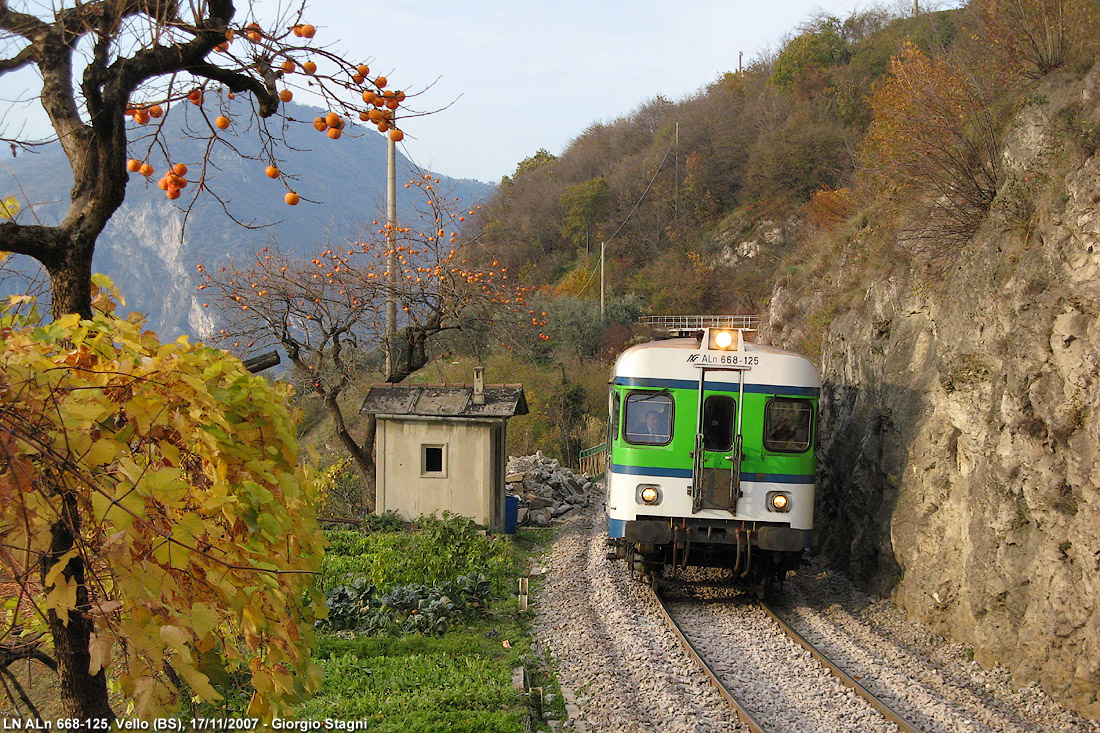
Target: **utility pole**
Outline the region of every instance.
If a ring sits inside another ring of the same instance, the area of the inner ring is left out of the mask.
[[[680,180],[679,167],[679,148],[678,144],[679,136],[679,122],[675,122],[674,164],[675,168],[674,179],[674,222],[678,227],[679,221],[679,184]]]
[[[387,283],[385,348],[386,352],[386,376],[387,380],[394,373],[396,364],[395,354],[396,342],[396,280],[397,270],[396,241],[394,237],[396,230],[396,142],[387,134],[387,205],[386,228],[387,250]]]
[[[743,51],[739,51],[738,74],[742,73],[743,69],[742,63],[743,55]]]
[[[601,321],[603,320],[605,312],[605,250],[606,242],[601,240],[600,271],[600,305]]]

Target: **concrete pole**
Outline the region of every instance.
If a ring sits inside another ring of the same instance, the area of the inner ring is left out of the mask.
[[[679,121],[675,123],[674,165],[675,163],[674,174],[674,222],[678,227],[679,221],[679,180],[680,176],[679,171],[679,149],[678,145],[679,131]]]
[[[600,270],[600,304],[601,320],[603,319],[605,311],[605,248],[606,242],[601,241]]]
[[[396,231],[396,142],[387,135],[387,210],[386,214],[388,251],[387,258],[387,282],[388,290],[386,304],[386,330],[385,334],[386,354],[386,379],[395,371],[396,325],[396,302],[395,298],[396,288],[397,260],[395,248],[396,242],[394,235]]]

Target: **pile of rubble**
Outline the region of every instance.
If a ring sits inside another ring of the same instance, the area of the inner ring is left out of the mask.
[[[590,476],[577,474],[562,465],[555,459],[547,458],[539,451],[534,456],[509,457],[506,479],[508,494],[519,497],[517,526],[528,524],[541,527],[549,526],[552,519],[559,518],[599,502],[603,495],[603,486],[592,481]]]

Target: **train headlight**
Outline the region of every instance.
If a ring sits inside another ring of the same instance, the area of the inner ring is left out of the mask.
[[[659,504],[661,499],[661,493],[658,487],[650,485],[642,485],[638,487],[638,498],[640,503],[651,505]]]
[[[732,345],[734,340],[733,333],[729,331],[718,331],[714,337],[714,347],[721,349],[727,349]]]
[[[769,511],[778,512],[789,512],[791,503],[789,494],[784,492],[768,492],[766,499],[767,507]]]

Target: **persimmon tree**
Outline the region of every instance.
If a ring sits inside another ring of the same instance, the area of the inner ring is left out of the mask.
[[[0,658],[36,658],[54,663],[60,677],[59,694],[67,715],[87,720],[113,720],[107,685],[108,672],[139,718],[159,714],[193,698],[212,703],[227,694],[235,676],[247,679],[253,692],[249,713],[265,719],[288,712],[290,705],[319,685],[319,668],[310,661],[315,614],[324,604],[312,577],[319,569],[323,543],[313,512],[313,484],[299,464],[293,421],[287,407],[288,389],[249,374],[235,356],[182,339],[163,345],[133,312],[124,320],[104,311],[87,320],[71,313],[44,324],[34,315],[17,315],[0,305],[0,566],[19,591],[0,609]]]
[[[220,320],[218,338],[239,348],[281,348],[293,366],[293,375],[303,389],[316,395],[332,418],[336,434],[370,486],[374,484],[375,464],[372,454],[374,423],[370,417],[364,437],[357,440],[351,433],[339,399],[356,377],[378,366],[386,346],[385,303],[392,298],[398,313],[396,341],[392,346],[391,370],[383,379],[398,383],[430,362],[430,341],[448,332],[475,331],[505,340],[519,328],[545,325],[525,308],[526,289],[510,280],[506,269],[494,261],[486,267],[476,266],[468,253],[474,243],[460,240],[461,226],[474,209],[455,211],[456,200],[447,200],[434,188],[440,182],[426,175],[405,185],[418,195],[410,225],[373,225],[361,241],[326,248],[311,257],[294,257],[273,248],[261,250],[252,261],[209,267],[200,264],[201,287]],[[387,264],[392,254],[397,266],[389,278]],[[373,499],[368,495],[366,505],[373,510]]]
[[[167,0],[75,0],[18,11],[0,2],[0,75],[33,67],[41,81],[39,98],[73,171],[74,181],[68,210],[59,224],[26,223],[18,217],[0,224],[0,249],[27,255],[42,263],[51,280],[53,315],[76,313],[90,318],[91,261],[97,238],[124,199],[128,175],[151,177],[162,171],[159,183],[169,199],[179,199],[189,182],[196,182],[193,192],[217,196],[216,180],[205,160],[221,140],[218,134],[232,126],[254,130],[262,142],[257,162],[277,178],[280,131],[280,103],[291,100],[294,88],[306,88],[326,101],[332,111],[312,123],[331,138],[340,138],[347,119],[354,115],[399,139],[394,119],[406,93],[390,89],[386,77],[371,78],[369,65],[351,62],[313,40],[317,29],[305,22],[303,7],[280,6],[279,15],[267,21],[239,19],[233,0],[205,0],[187,5]],[[188,118],[189,134],[208,138],[207,155],[202,161],[175,161],[171,155],[172,141],[160,132],[169,115],[195,110]],[[13,145],[28,147],[47,141],[4,137]],[[287,185],[286,203],[297,204],[301,196]]]
[[[186,4],[165,0],[64,0],[15,9],[0,0],[0,74],[21,73],[40,82],[38,97],[53,129],[50,137],[35,140],[0,132],[5,142],[27,149],[56,140],[74,172],[69,207],[58,223],[38,222],[26,201],[22,212],[0,223],[0,250],[27,255],[42,264],[50,278],[52,329],[53,378],[85,379],[81,349],[65,350],[70,331],[93,318],[91,262],[98,237],[123,201],[129,176],[156,177],[168,200],[180,199],[189,182],[191,195],[219,196],[209,157],[219,144],[241,151],[220,134],[233,126],[257,134],[260,144],[255,162],[273,178],[288,181],[278,167],[282,125],[294,123],[278,113],[297,89],[307,89],[324,99],[330,111],[312,124],[335,140],[352,115],[399,140],[394,118],[406,94],[389,88],[389,81],[313,40],[317,30],[305,20],[303,6],[279,6],[276,17],[262,19],[248,8],[241,18],[232,0],[207,0]],[[47,533],[28,539],[26,561],[37,561],[43,588],[63,588],[68,614],[57,597],[40,611],[57,662],[62,700],[71,718],[109,717],[103,670],[87,662],[104,648],[90,579],[142,562],[145,555],[111,554],[108,569],[97,569],[109,548],[88,543],[88,487],[73,480],[96,467],[70,466],[70,455],[57,456],[65,470],[36,468],[20,486],[21,495],[40,495],[56,502],[51,508],[36,507],[36,520],[49,521]],[[179,673],[194,691],[202,687],[199,676],[185,677],[196,659],[238,632],[218,632],[194,649],[173,631],[161,631],[159,636],[139,637],[133,642],[152,661],[120,676],[122,687],[153,706],[168,699],[159,681],[162,646],[171,640]],[[72,415],[57,408],[53,434],[45,417],[32,425],[65,445],[78,434],[137,419],[144,407],[130,406],[113,385],[101,386],[125,413],[125,420],[105,414],[89,425],[94,410],[70,401],[35,396],[34,390],[15,390],[32,404],[73,407]],[[265,692],[285,700],[286,675],[301,661],[289,652],[261,653],[251,650],[236,655],[248,668],[267,669],[265,658],[273,661]],[[202,161],[175,161],[164,126],[169,115],[186,114],[188,134],[209,140]],[[223,363],[217,352],[196,352],[181,390],[208,379],[220,400],[231,386],[217,382],[218,370],[205,375],[197,362]],[[268,431],[239,457],[241,462],[270,460],[268,440],[283,440],[282,429],[274,439]],[[253,497],[241,507],[287,498],[241,474]],[[211,534],[209,554],[225,557],[234,553],[233,533]],[[251,607],[239,629],[261,639],[263,608]],[[157,531],[185,532],[184,516],[166,511]],[[134,486],[131,496],[143,495],[152,473],[122,476]],[[170,503],[179,500],[178,484],[154,484]],[[150,588],[170,595],[173,586],[150,575]],[[297,204],[303,195],[286,185],[286,203]],[[148,341],[140,341],[150,359],[161,352]],[[181,618],[163,620],[163,628],[180,628]],[[293,649],[295,641],[276,640],[277,649]],[[209,465],[230,468],[230,462],[214,457]],[[238,408],[228,403],[221,406],[230,417]],[[237,480],[215,473],[214,483]],[[271,504],[261,514],[286,510]],[[219,423],[212,406],[208,425]],[[24,442],[46,438],[29,432]],[[93,387],[71,387],[91,395]],[[25,409],[16,400],[8,409]],[[107,583],[105,592],[123,586]],[[12,458],[1,469],[11,472]]]

